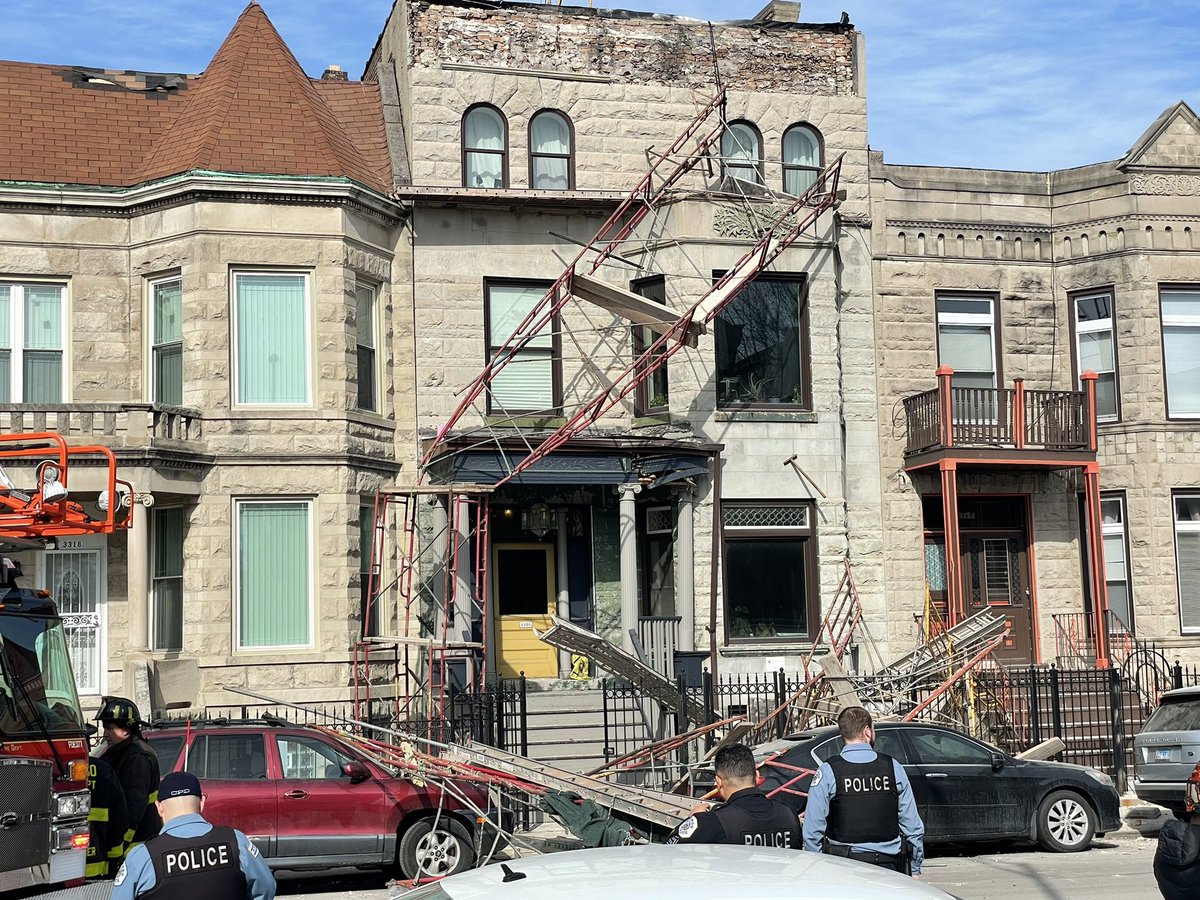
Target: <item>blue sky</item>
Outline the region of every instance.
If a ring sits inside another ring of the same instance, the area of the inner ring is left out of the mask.
[[[926,0],[809,0],[803,3],[803,21],[836,21],[844,9],[867,38],[870,144],[895,163],[1045,170],[1120,158],[1163,109],[1181,98],[1200,110],[1200,7],[1195,0],[1001,0],[951,3]],[[0,59],[188,73],[201,72],[244,6],[244,0],[158,0],[151,4],[90,0],[61,5],[40,0],[8,0],[0,33]],[[308,72],[317,76],[328,63],[339,64],[357,78],[391,7],[391,0],[262,0],[265,10]],[[721,20],[751,17],[767,0],[626,0],[626,8]]]

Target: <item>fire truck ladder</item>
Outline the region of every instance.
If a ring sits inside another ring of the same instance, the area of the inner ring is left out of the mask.
[[[116,477],[116,460],[111,448],[95,445],[69,445],[61,435],[51,432],[0,434],[0,542],[18,546],[41,546],[57,537],[93,534],[109,534],[131,527],[133,516],[133,489],[130,483]],[[105,470],[104,488],[95,505],[99,516],[69,496],[69,473],[72,462],[94,466],[98,457]],[[36,462],[35,486],[28,490],[19,489],[4,468],[6,464],[25,465]]]

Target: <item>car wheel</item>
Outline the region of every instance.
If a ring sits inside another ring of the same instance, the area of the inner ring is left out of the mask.
[[[449,876],[472,868],[476,860],[469,833],[458,821],[442,815],[434,829],[434,817],[422,818],[412,823],[402,834],[398,849],[398,863],[405,877],[411,879],[422,879]]]
[[[1075,852],[1083,850],[1089,846],[1096,831],[1095,817],[1088,803],[1079,795],[1070,791],[1061,790],[1050,793],[1042,802],[1038,810],[1037,827],[1038,841],[1046,849],[1056,852]]]

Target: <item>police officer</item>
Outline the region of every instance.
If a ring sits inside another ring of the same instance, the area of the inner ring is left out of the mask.
[[[875,733],[870,713],[862,707],[847,707],[838,715],[838,727],[845,744],[841,754],[822,763],[809,788],[803,826],[804,849],[857,860],[919,876],[923,859],[923,827],[906,773],[899,762],[874,750]]]
[[[126,831],[123,836],[126,852],[131,845],[145,841],[158,833],[162,823],[155,805],[159,781],[159,771],[157,757],[141,735],[142,720],[136,705],[131,700],[120,697],[104,697],[102,706],[96,717],[103,725],[104,737],[109,746],[102,757],[114,770],[124,792],[128,818]]]
[[[85,874],[88,879],[113,878],[124,852],[124,836],[127,830],[127,809],[123,790],[112,767],[100,757],[90,756],[89,761],[88,788],[90,792],[89,835]]]
[[[272,900],[277,892],[272,874],[256,848],[241,831],[212,825],[202,817],[204,799],[199,782],[193,774],[174,771],[161,780],[157,808],[165,823],[160,834],[130,851],[114,882],[111,900],[127,900],[155,896],[174,900]]]
[[[800,849],[800,830],[797,816],[788,806],[765,796],[756,786],[756,768],[752,750],[743,744],[733,744],[719,750],[715,757],[716,790],[725,804],[711,809],[706,805],[697,808],[692,816],[682,822],[668,840],[668,844],[683,843],[726,844],[794,849]]]

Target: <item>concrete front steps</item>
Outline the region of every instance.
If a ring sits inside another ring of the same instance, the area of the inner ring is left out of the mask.
[[[527,732],[529,757],[573,772],[584,773],[605,763],[604,696],[600,682],[594,680],[581,682],[545,679],[527,681]],[[633,727],[624,731],[640,743],[650,742],[645,730],[636,719],[636,710],[623,701],[615,701],[610,707],[611,719],[636,722]]]

